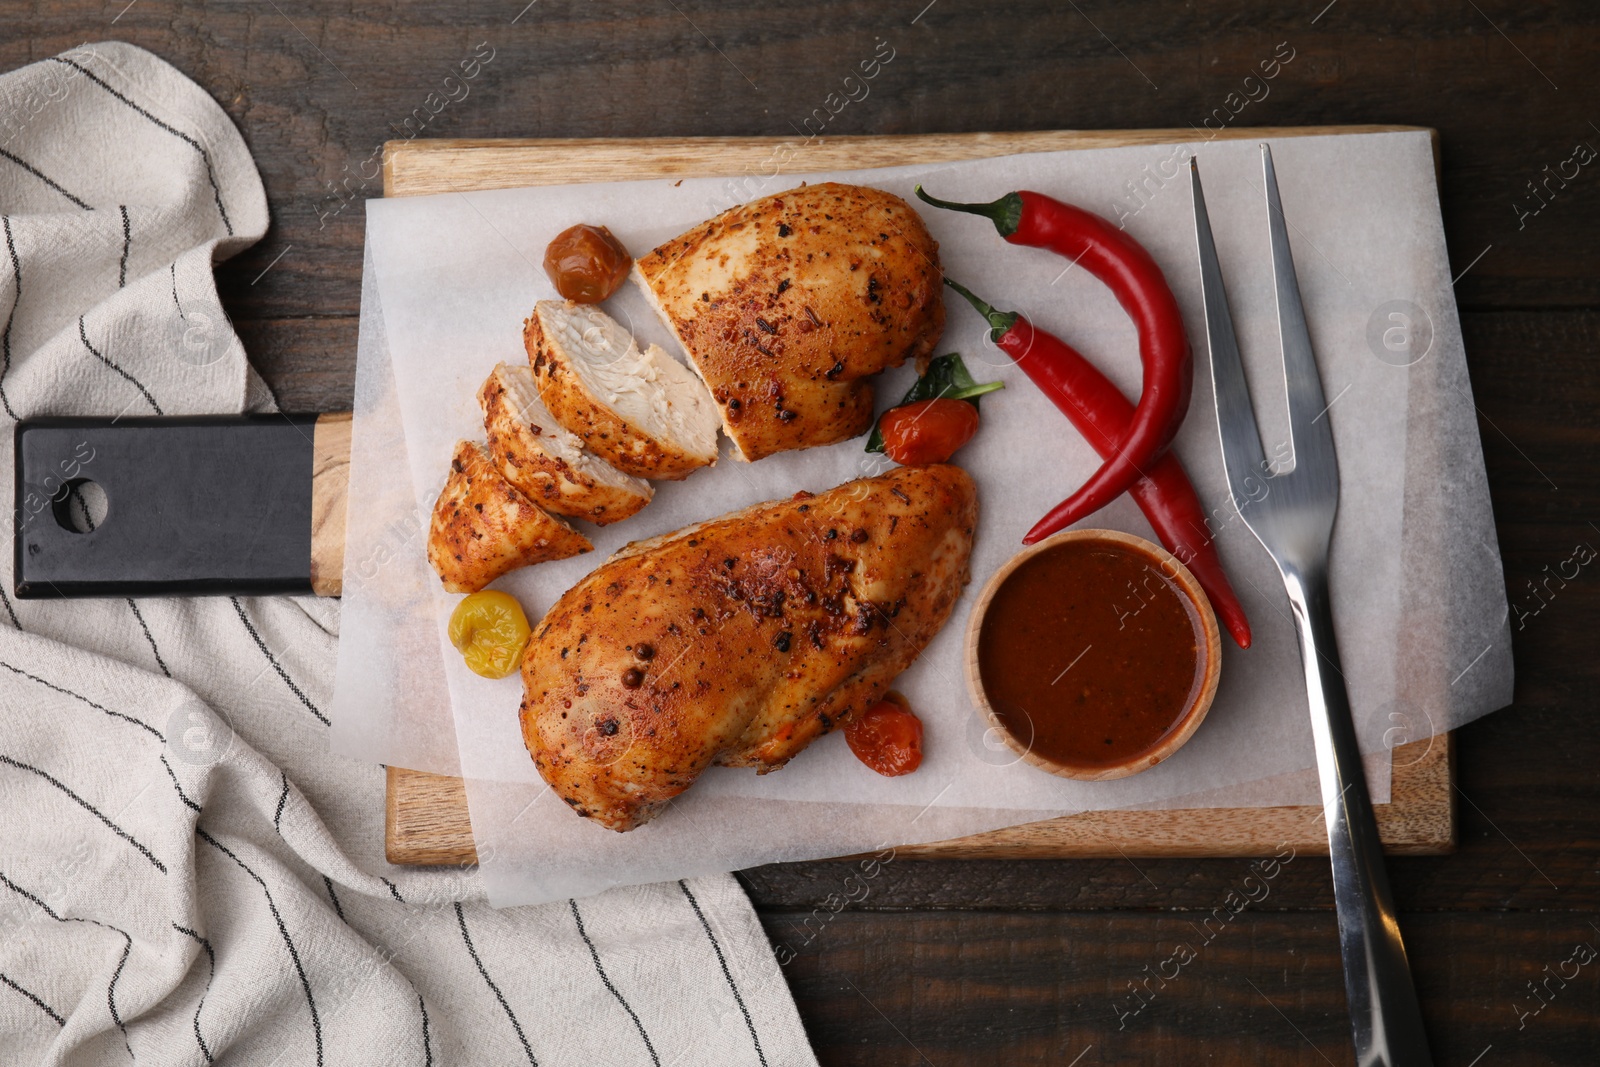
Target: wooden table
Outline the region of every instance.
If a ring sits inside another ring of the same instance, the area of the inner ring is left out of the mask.
[[[1511,600],[1518,680],[1515,706],[1458,732],[1461,846],[1454,856],[1392,858],[1390,867],[1439,1064],[1593,1063],[1600,1044],[1600,961],[1534,999],[1528,984],[1558,969],[1580,943],[1600,944],[1600,717],[1596,717],[1600,572],[1530,592],[1583,542],[1600,546],[1600,158],[1572,171],[1575,145],[1600,146],[1600,8],[1574,0],[1535,7],[1494,0],[1457,4],[1121,3],[834,2],[610,4],[560,1],[343,6],[325,14],[305,0],[256,5],[154,1],[35,5],[0,1],[0,65],[6,68],[112,35],[153,49],[209,89],[244,131],[265,180],[275,222],[263,243],[220,269],[224,299],[254,361],[287,409],[336,411],[351,404],[364,197],[378,193],[372,151],[393,136],[789,135],[1067,128],[1400,123],[1436,126],[1442,139],[1444,213]],[[883,866],[863,900],[837,910],[847,869],[827,862],[760,868],[741,875],[776,945],[820,1059],[826,1064],[1209,1063],[1352,1063],[1326,864],[1304,856],[1282,868],[1265,900],[1236,917],[1135,1016],[1127,983],[1157,970],[1247,875],[1246,860],[894,861]],[[862,85],[843,79],[876,54],[880,64],[862,99]],[[446,92],[443,80],[476,54],[478,75]]]

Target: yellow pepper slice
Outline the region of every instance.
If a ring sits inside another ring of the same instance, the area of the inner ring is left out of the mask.
[[[501,591],[480,591],[464,598],[453,611],[448,626],[448,635],[453,645],[463,654],[467,667],[475,673],[488,678],[502,678],[516,671],[531,633],[528,621],[517,600],[509,594]]]

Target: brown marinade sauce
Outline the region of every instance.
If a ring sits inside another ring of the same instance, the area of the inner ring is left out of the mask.
[[[990,604],[979,639],[979,675],[992,707],[1011,735],[1051,761],[1090,770],[1125,764],[1152,750],[1177,723],[1196,695],[1203,629],[1197,611],[1156,558],[1116,542],[1066,541],[1023,562],[1001,585]]]

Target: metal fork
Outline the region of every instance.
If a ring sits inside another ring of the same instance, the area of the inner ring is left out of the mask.
[[[1310,341],[1269,146],[1262,144],[1263,171],[1293,457],[1292,471],[1276,472],[1267,463],[1239,352],[1196,163],[1191,157],[1192,190],[1208,340],[1223,459],[1230,491],[1245,523],[1272,557],[1282,576],[1292,610],[1304,671],[1328,836],[1344,971],[1357,1062],[1364,1067],[1410,1067],[1432,1062],[1385,871],[1384,860],[1336,646],[1328,592],[1329,545],[1338,501],[1339,479],[1328,408]]]

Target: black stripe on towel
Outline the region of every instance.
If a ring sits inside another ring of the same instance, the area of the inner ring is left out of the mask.
[[[0,753],[0,763],[35,774],[52,785],[96,817],[109,829],[130,844],[150,861],[163,874],[167,874],[167,868],[150,850],[113,822],[92,805],[50,774],[34,766],[22,762]]]
[[[335,891],[334,885],[328,876],[323,875],[323,880],[334,909],[337,915],[341,921],[347,922],[340,903]]]
[[[505,1012],[521,1044],[531,1066],[538,1067],[538,1062],[520,1024],[500,989],[490,976],[476,950],[466,926],[462,905],[456,901],[454,908],[465,944],[479,972]]]
[[[64,1026],[66,1021],[62,1016],[39,997],[3,973],[0,973],[0,982],[16,991],[31,1001],[59,1025]]]
[[[123,932],[125,944],[120,958],[107,987],[107,1003],[111,1016],[122,1034],[126,1048],[131,1059],[135,1059],[128,1036],[127,1028],[117,1008],[114,995],[117,982],[121,975],[131,953],[132,941],[130,936]]]
[[[228,234],[232,236],[234,232],[223,204],[209,155],[198,140],[164,122],[113,88],[91,71],[79,64],[55,55],[49,58],[53,61],[74,67],[107,92],[160,128],[183,140],[199,153],[205,165],[209,182],[213,190],[215,203]]]
[[[394,900],[400,903],[405,903],[397,888],[394,883],[387,879],[380,876],[380,880],[388,889]]]
[[[276,807],[274,819],[274,827],[281,835],[281,819],[289,793],[289,785],[285,772],[280,768],[280,775],[282,779],[282,791]]]
[[[122,377],[137,388],[158,415],[164,415],[163,410],[148,389],[137,379],[115,362],[96,349],[88,340],[83,316],[79,316],[78,322],[81,341],[86,349],[107,367]]]
[[[246,613],[237,597],[229,597],[239,617],[255,643],[274,670],[305,707],[325,725],[331,725],[330,721],[307,697],[289,675],[269,649]]]
[[[200,1016],[206,995],[208,994],[215,977],[215,953],[209,941],[195,931],[174,923],[175,929],[198,942],[206,953],[210,962],[210,975],[193,1018],[193,1031],[198,1045],[208,1064],[215,1061],[202,1035],[200,1027]]]
[[[35,682],[63,695],[71,697],[109,716],[125,721],[142,729],[164,743],[166,739],[158,730],[146,723],[123,713],[111,710],[77,693],[57,685],[1,660],[0,667]]]
[[[419,1008],[421,1015],[425,1057],[425,1067],[433,1067],[433,1055],[431,1047],[430,1027],[429,1018],[423,998],[419,992],[418,996]]]
[[[642,1039],[655,1067],[660,1067],[660,1060],[646,1031],[638,1015],[609,978],[602,964],[596,948],[586,931],[576,900],[569,900],[569,905],[578,930],[591,955],[596,970],[605,987],[629,1015]]]
[[[11,366],[11,341],[12,325],[21,296],[20,260],[17,254],[9,216],[0,215],[0,222],[3,226],[5,239],[13,271],[14,289],[13,299],[0,340],[0,355],[4,355],[0,367],[0,401],[6,413],[14,420],[18,419],[4,390],[4,379]],[[12,612],[12,619],[15,624],[15,616]],[[8,612],[11,607],[7,599]]]
[[[124,947],[107,987],[107,1002],[111,1017],[118,1027],[123,1037],[125,1046],[131,1058],[136,1059],[132,1051],[126,1026],[115,1003],[115,988],[131,952],[132,938],[126,931],[98,920],[74,916],[66,917],[59,914],[37,895],[23,888],[0,872],[0,883],[37,906],[49,917],[59,923],[77,922],[95,926],[114,932],[124,939]],[[43,1007],[43,1003],[36,1000]]]
[[[127,602],[143,633],[152,650],[155,660],[165,676],[171,678],[171,673],[166,664],[153,637],[152,633],[134,599],[130,597]],[[87,507],[85,503],[85,514],[87,518]],[[77,486],[73,490],[77,492]]]
[[[195,832],[198,836],[230,858],[261,887],[270,910],[296,969],[307,999],[314,1031],[317,1054],[316,1060],[318,1067],[323,1067],[323,1038],[320,1018],[306,972],[297,949],[265,881],[239,857],[197,824]]]
[[[197,813],[201,811],[201,806],[186,795],[169,761],[168,761],[164,753],[160,757],[160,761],[166,769],[180,799],[186,806]]]
[[[732,975],[720,943],[695,897],[684,880],[679,880],[677,884],[691,906],[710,942],[734,999],[742,1014],[753,1043],[759,1061],[762,1067],[767,1067],[767,1062],[752,1018],[739,989]]]
[[[92,206],[70,192],[28,162],[0,147],[0,155],[26,170],[81,209],[92,211]]]
[[[87,502],[82,493],[79,485],[68,483],[68,498],[70,503],[75,503],[81,516],[82,521],[88,532],[94,532],[95,524],[89,510]]]
[[[30,891],[23,888],[0,872],[0,884],[4,884],[7,888],[28,900],[45,912],[47,916],[58,922],[68,921],[52,908],[41,898]],[[90,922],[100,926],[95,920],[80,919],[75,921]]]
[[[126,205],[119,205],[123,234],[123,247],[119,269],[119,289],[125,287],[126,281],[127,265],[131,244],[131,227],[130,220]]]

